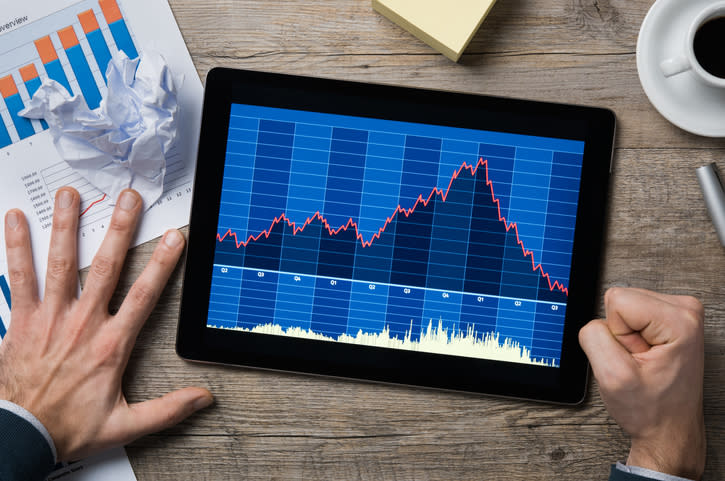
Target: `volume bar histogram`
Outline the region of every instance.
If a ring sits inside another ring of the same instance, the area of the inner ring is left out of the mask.
[[[230,122],[208,320],[211,327],[547,365],[558,365],[564,324],[583,149],[582,142],[447,127],[241,105],[233,105]]]

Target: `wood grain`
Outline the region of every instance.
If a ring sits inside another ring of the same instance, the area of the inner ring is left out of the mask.
[[[725,258],[703,205],[693,168],[725,157],[725,140],[701,138],[681,131],[664,120],[649,103],[639,83],[635,63],[637,33],[651,2],[638,0],[499,0],[459,64],[454,64],[372,11],[366,0],[268,0],[255,2],[171,0],[171,5],[201,78],[215,65],[603,106],[615,110],[619,124],[601,290],[613,285],[629,285],[698,296],[707,309],[705,407],[708,436],[707,479],[725,479],[725,292],[722,282]],[[173,353],[181,279],[179,269],[140,337],[124,381],[129,398],[137,402],[186,385],[208,386],[216,396],[216,405],[172,429],[141,439],[127,448],[139,480],[315,479],[436,480],[464,479],[569,480],[606,479],[610,463],[625,459],[629,440],[607,414],[595,384],[582,407],[569,408],[435,391],[187,363]],[[133,250],[116,299],[117,303],[151,255],[153,242]]]

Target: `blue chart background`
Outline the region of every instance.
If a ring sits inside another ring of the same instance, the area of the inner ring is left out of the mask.
[[[567,287],[584,142],[233,104],[231,116],[218,229],[218,236],[208,326],[251,328],[268,323],[305,328],[335,338],[344,332],[353,336],[360,330],[377,334],[386,326],[400,338],[409,330],[414,341],[431,320],[458,331],[472,326],[480,336],[493,331],[530,349],[532,357],[558,363],[565,312],[566,295],[550,286],[516,242],[516,234],[553,281]],[[369,242],[399,205],[407,210],[415,206],[419,194],[426,200],[435,186],[444,192],[451,186],[445,203],[438,194],[426,207],[419,203],[409,217],[399,214],[367,248],[356,239],[354,226],[331,236],[317,217],[296,235],[285,221],[272,224],[282,213],[299,227],[318,210],[334,231],[352,218],[364,240]],[[485,159],[492,187],[486,185],[486,166],[478,167],[475,176],[465,168],[452,183],[451,179],[464,162],[474,167],[480,159]],[[491,188],[500,203],[501,215],[518,226],[507,231],[491,195]],[[242,241],[264,232],[269,233],[243,246]]]

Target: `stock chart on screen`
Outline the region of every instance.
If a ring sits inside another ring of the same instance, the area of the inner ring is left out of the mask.
[[[442,126],[234,104],[231,109],[207,327],[496,360],[557,366],[560,360],[584,142]]]

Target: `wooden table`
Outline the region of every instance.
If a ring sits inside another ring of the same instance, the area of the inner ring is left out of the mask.
[[[709,221],[695,177],[694,167],[717,160],[725,168],[725,142],[687,134],[668,123],[649,103],[638,81],[635,58],[636,37],[651,0],[499,0],[459,64],[454,64],[373,11],[369,0],[275,0],[253,1],[209,0],[171,0],[171,4],[202,81],[210,67],[225,66],[603,106],[615,110],[619,124],[601,293],[611,285],[636,286],[697,296],[707,309],[706,336],[705,413],[708,430],[707,480],[725,479],[725,291],[723,281],[725,254]],[[568,408],[475,396],[186,363],[175,356],[174,345],[181,279],[179,269],[141,335],[126,376],[126,393],[135,402],[187,385],[207,386],[216,396],[216,405],[177,427],[132,443],[127,449],[139,480],[339,479],[408,480],[506,479],[575,481],[606,479],[610,462],[626,459],[629,441],[604,409],[595,381],[582,407]],[[117,301],[150,257],[151,243],[132,251]]]

